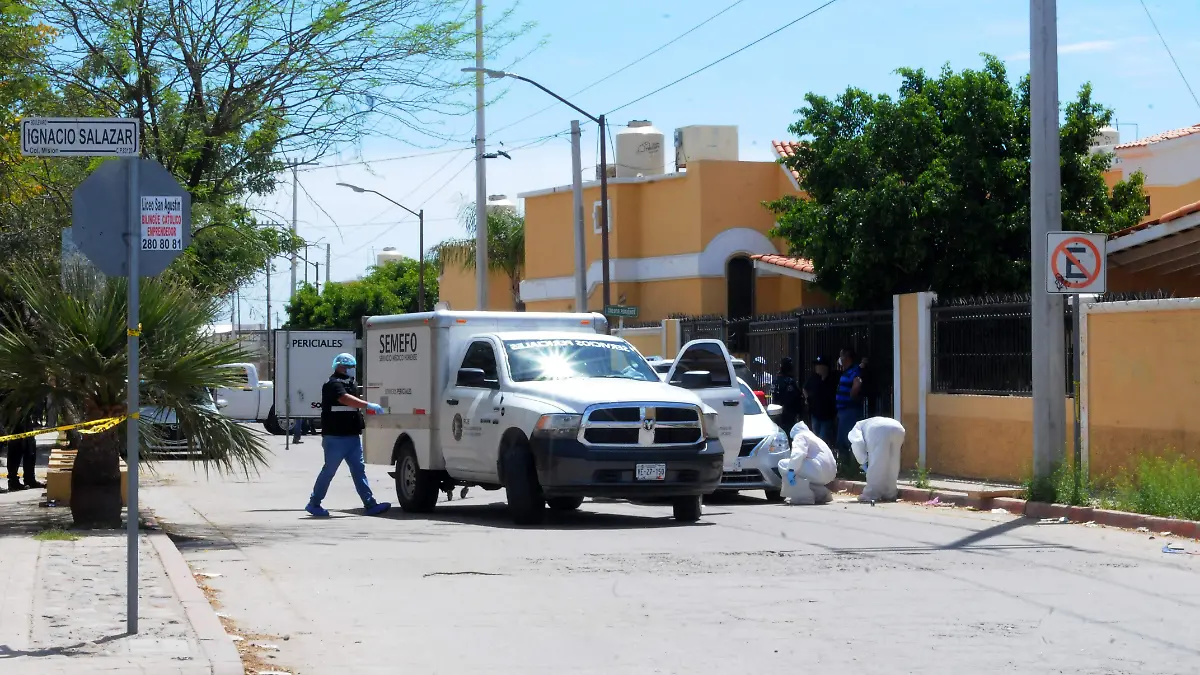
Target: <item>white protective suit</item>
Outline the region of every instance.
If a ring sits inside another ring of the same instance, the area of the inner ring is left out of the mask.
[[[848,436],[853,454],[866,473],[866,485],[858,501],[893,501],[898,497],[897,482],[900,469],[901,449],[906,432],[900,422],[888,417],[873,417],[859,422],[853,427]]]
[[[783,479],[781,494],[789,504],[804,504],[827,503],[832,500],[832,494],[827,485],[836,479],[836,460],[829,446],[802,422],[794,425],[791,431],[792,455],[779,463],[778,467]]]

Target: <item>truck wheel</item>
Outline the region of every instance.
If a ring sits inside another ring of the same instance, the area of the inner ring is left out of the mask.
[[[558,511],[570,511],[577,510],[581,505],[583,501],[583,497],[576,497],[565,496],[561,497],[552,497],[546,499],[547,504],[551,510]]]
[[[767,501],[773,503],[779,503],[783,501],[782,495],[780,490],[764,490]]]
[[[435,508],[439,493],[440,479],[436,472],[420,469],[412,442],[406,439],[401,444],[396,466],[395,479],[398,503],[405,512],[418,513],[429,513]]]
[[[264,430],[273,435],[285,435],[287,432],[280,425],[273,406],[269,412],[267,419],[263,422]]]
[[[701,496],[688,496],[686,497],[678,497],[673,500],[673,515],[675,520],[682,522],[695,522],[699,520],[701,516]]]
[[[531,452],[524,443],[514,442],[510,447],[504,466],[504,481],[510,513],[515,523],[522,525],[531,525],[541,523],[545,516],[546,500],[537,479],[536,470]]]

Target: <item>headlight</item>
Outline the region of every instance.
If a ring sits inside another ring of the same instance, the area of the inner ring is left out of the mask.
[[[715,412],[705,412],[703,415],[703,423],[706,439],[719,439],[720,434],[719,421],[719,415]]]
[[[789,440],[786,434],[781,431],[775,433],[762,439],[755,447],[750,454],[754,456],[762,453],[775,454],[789,450]]]
[[[541,416],[536,424],[533,432],[535,436],[554,438],[571,438],[577,435],[582,421],[582,416],[577,414],[546,414]]]

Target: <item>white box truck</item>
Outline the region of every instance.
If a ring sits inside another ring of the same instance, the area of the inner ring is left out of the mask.
[[[736,458],[741,434],[741,403],[716,409],[705,404],[697,390],[714,385],[710,372],[679,373],[679,387],[664,383],[635,348],[622,339],[606,335],[606,320],[599,314],[437,311],[426,313],[365,318],[365,398],[384,407],[386,414],[367,416],[364,440],[367,463],[393,466],[399,504],[407,512],[428,512],[435,507],[440,491],[460,484],[506,490],[511,514],[518,523],[539,523],[546,509],[574,510],[588,497],[670,499],[676,520],[693,521],[700,517],[701,496],[718,489],[727,444]],[[717,342],[705,346],[721,360],[717,365],[733,372],[727,350]]]
[[[356,337],[353,331],[325,330],[296,330],[280,329],[275,332],[274,418],[284,421],[282,427],[286,430],[290,424],[285,420],[294,419],[319,419],[321,412],[321,390],[333,372],[332,363],[334,357],[341,353],[356,354]]]

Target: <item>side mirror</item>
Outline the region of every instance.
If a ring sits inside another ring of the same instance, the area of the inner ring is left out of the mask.
[[[685,389],[692,390],[710,388],[713,386],[713,379],[710,371],[697,371],[684,372],[677,382],[677,385]],[[671,383],[676,385],[676,382]]]
[[[766,409],[767,409],[767,413],[773,420],[777,420],[781,416],[783,411],[783,407],[778,404],[769,404]]]
[[[478,368],[462,368],[458,370],[456,385],[461,387],[484,388],[488,387],[484,371]]]
[[[215,402],[216,407],[219,409],[223,409],[228,407],[229,403],[226,399],[217,399]]]

